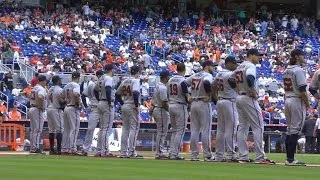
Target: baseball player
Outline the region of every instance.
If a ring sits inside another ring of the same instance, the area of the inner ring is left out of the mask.
[[[168,92],[169,100],[169,109],[170,119],[172,131],[170,144],[169,159],[174,160],[184,160],[184,157],[181,157],[179,154],[181,150],[182,141],[184,136],[186,126],[188,118],[188,99],[190,99],[190,96],[188,92],[188,87],[185,81],[184,74],[185,76],[185,64],[180,62],[177,66],[177,75],[173,76],[168,82],[167,88]]]
[[[203,147],[203,151],[204,161],[214,161],[211,150],[211,130],[212,114],[212,110],[210,102],[211,98],[211,88],[213,80],[213,75],[212,77],[213,69],[214,64],[210,61],[205,61],[202,65],[203,69],[201,72],[197,73],[186,79],[186,82],[191,88],[192,103],[191,108],[191,142],[190,146],[191,150],[191,161],[199,161],[199,154],[198,149],[199,135],[201,132],[201,139]]]
[[[297,143],[299,135],[302,130],[306,116],[306,111],[310,106],[308,97],[308,93],[306,91],[307,85],[305,73],[301,67],[305,63],[304,58],[304,54],[302,50],[298,49],[291,50],[291,58],[288,66],[284,73],[284,77],[283,82],[284,82],[285,98],[285,113],[287,128],[287,134],[285,143],[286,147],[287,160],[285,162],[286,165],[293,166],[304,166],[305,164],[295,159],[294,155],[297,147]],[[316,95],[318,87],[318,77],[316,73],[313,77],[310,87],[310,92]]]
[[[62,84],[59,76],[53,76],[52,79],[53,86],[49,89],[47,98],[48,100],[48,105],[47,114],[49,133],[50,150],[50,154],[61,154],[62,133],[63,133],[64,128],[63,123],[63,110],[64,108],[61,103],[65,101],[62,99],[62,95],[63,89],[59,86]],[[57,145],[57,151],[54,150],[54,141],[56,135]]]
[[[261,164],[273,164],[274,162],[266,158],[265,155],[263,145],[263,139],[264,125],[262,117],[262,113],[261,109],[257,100],[258,99],[257,90],[256,66],[259,62],[259,53],[257,49],[249,49],[247,52],[247,61],[245,61],[239,65],[233,74],[231,79],[234,78],[237,88],[239,95],[236,99],[236,105],[239,117],[239,125],[237,135],[237,141],[239,152],[239,163],[249,163],[254,161],[249,159],[249,153],[248,148],[246,142],[249,131],[250,125],[253,132],[254,142],[254,147],[256,155],[254,162]]]
[[[168,101],[167,89],[166,85],[170,77],[170,75],[168,71],[162,71],[160,74],[160,80],[157,84],[154,92],[153,99],[153,103],[154,107],[153,112],[152,114],[156,122],[157,127],[156,144],[156,155],[155,159],[168,159],[168,157],[167,156],[163,154],[162,150],[161,150],[164,146],[165,139],[167,135],[169,122]]]
[[[62,153],[68,155],[68,154],[72,155],[76,155],[77,153],[77,148],[76,143],[79,130],[80,122],[80,111],[83,106],[82,104],[80,92],[80,87],[79,83],[80,77],[80,73],[76,71],[72,73],[72,82],[69,83],[64,87],[63,92],[63,96],[65,100],[66,104],[66,106],[64,110],[64,129],[63,136],[62,149]]]
[[[98,79],[102,76],[104,72],[101,70],[100,70],[96,72],[96,77],[94,77],[93,76],[92,81],[90,81],[87,87],[87,88],[84,89],[83,94],[90,99],[90,112],[88,120],[88,129],[87,129],[84,143],[82,151],[82,155],[85,156],[87,156],[87,152],[88,152],[91,146],[93,138],[93,134],[95,129],[96,128],[99,121],[100,117],[98,110],[99,93],[100,92],[95,89],[97,82]]]
[[[216,148],[216,152],[215,161],[221,162],[225,160],[224,156],[225,148],[227,151],[227,156],[226,161],[235,161],[236,159],[235,145],[236,139],[236,133],[238,121],[238,115],[235,101],[238,94],[233,88],[229,85],[229,80],[233,72],[237,67],[237,63],[235,58],[232,56],[230,56],[225,59],[225,69],[224,69],[218,73],[213,83],[214,90],[213,95],[216,102],[217,100],[217,116],[218,120],[217,125]]]
[[[97,157],[114,157],[114,155],[110,152],[109,147],[109,143],[108,139],[111,132],[114,118],[114,109],[115,91],[114,86],[115,88],[115,83],[113,79],[113,68],[114,68],[112,64],[105,66],[105,72],[106,74],[99,78],[98,82],[99,83],[95,86],[99,93],[100,100],[98,104],[98,111],[100,119],[100,129],[98,137],[97,151],[95,155]]]
[[[116,97],[118,102],[122,105],[121,109],[122,113],[122,130],[121,143],[120,158],[144,158],[137,153],[135,149],[137,137],[139,131],[140,125],[140,114],[139,110],[140,94],[140,80],[138,79],[139,73],[139,66],[133,66],[130,70],[131,76],[123,81],[118,88],[116,92]]]
[[[43,128],[43,126],[45,118],[45,113],[47,106],[47,91],[45,87],[47,83],[46,77],[42,75],[39,75],[38,80],[38,84],[34,87],[33,88],[31,94],[29,95],[31,108],[30,107],[28,115],[30,120],[31,130],[30,137],[31,153],[42,153],[42,151],[40,148],[40,138]]]

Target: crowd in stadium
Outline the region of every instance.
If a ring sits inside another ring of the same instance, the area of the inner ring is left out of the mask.
[[[91,4],[87,3],[78,9],[74,7],[65,7],[61,4],[46,10],[39,8],[23,8],[17,3],[13,3],[2,10],[0,18],[0,51],[3,64],[10,64],[22,57],[26,57],[26,62],[36,69],[40,73],[57,74],[78,70],[82,73],[94,73],[110,63],[116,65],[116,74],[124,74],[134,65],[139,65],[141,69],[142,89],[143,102],[141,108],[147,113],[151,103],[152,89],[148,83],[148,75],[157,75],[161,70],[168,69],[172,74],[176,73],[176,64],[184,61],[186,68],[186,75],[189,76],[201,70],[201,61],[210,60],[216,64],[216,73],[223,68],[224,60],[228,55],[235,56],[239,62],[244,59],[246,50],[252,48],[257,48],[264,54],[258,67],[260,104],[264,112],[265,123],[285,124],[284,109],[284,92],[282,84],[282,74],[288,62],[289,52],[296,47],[304,49],[307,55],[308,65],[305,69],[309,80],[318,68],[319,54],[318,46],[319,44],[318,23],[315,19],[285,10],[280,13],[270,11],[263,7],[253,15],[240,10],[238,13],[225,12],[217,10],[216,14],[201,11],[179,12],[178,7],[168,8],[151,7],[139,8],[135,7],[125,8],[118,6],[102,9]],[[9,109],[1,108],[10,120],[19,120],[17,113],[17,104],[27,102],[21,95],[29,92],[30,87],[35,85],[34,81],[31,85],[18,86],[13,83],[13,76],[9,73],[1,80],[1,91],[15,96],[16,102]],[[309,112],[311,118],[317,112],[316,108]],[[318,103],[311,97],[314,107]],[[147,119],[152,119],[149,115]]]

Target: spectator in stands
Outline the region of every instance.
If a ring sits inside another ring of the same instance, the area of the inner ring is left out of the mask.
[[[13,88],[13,80],[12,73],[11,71],[7,73],[6,73],[4,78],[2,80],[5,84],[8,91],[9,89],[10,93],[12,92]]]
[[[316,114],[313,116],[308,116],[306,120],[302,130],[302,133],[304,133],[306,139],[305,150],[306,153],[314,153],[315,151],[316,137],[313,136],[313,131],[315,127],[316,122],[318,115]]]
[[[4,114],[8,113],[7,108],[7,107],[2,99],[0,99],[0,112],[2,112]]]
[[[141,96],[142,100],[146,100],[149,96],[149,88],[148,77],[144,77],[144,79],[142,79],[141,92],[142,98]]]
[[[9,113],[8,116],[9,114],[9,120],[17,121],[21,120],[21,114],[18,110],[18,108],[16,104],[15,104],[12,109]]]
[[[32,87],[36,86],[38,83],[38,79],[39,73],[35,73],[34,77],[33,78],[30,83]]]

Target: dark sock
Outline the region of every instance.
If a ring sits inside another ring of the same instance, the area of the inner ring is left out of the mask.
[[[287,158],[288,161],[289,157],[289,147],[290,135],[287,135],[286,138],[285,142],[285,146]]]
[[[54,152],[54,140],[55,134],[53,133],[49,133],[49,139],[50,147],[50,151]]]
[[[62,138],[62,133],[57,133],[56,137],[57,141],[57,152],[61,152],[61,148]]]
[[[298,135],[296,134],[292,135],[291,136],[289,142],[289,147],[288,151],[289,151],[288,161],[290,162],[294,161],[294,158],[297,146]]]

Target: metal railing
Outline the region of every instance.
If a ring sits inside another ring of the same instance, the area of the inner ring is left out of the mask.
[[[0,63],[0,72],[5,73],[6,73],[12,70],[4,64]]]
[[[6,106],[9,113],[9,105],[10,101],[9,96],[1,91],[0,90],[0,95],[6,104]],[[25,112],[18,108],[18,110],[21,114],[23,116],[27,117],[28,107],[26,105],[22,104],[17,104],[20,106],[18,107],[23,107],[25,110]]]
[[[30,82],[34,76],[34,74],[38,71],[35,68],[30,65],[26,63],[27,58],[23,57],[18,59],[18,64],[20,71],[20,77],[21,75],[23,79],[24,78],[27,82]]]

